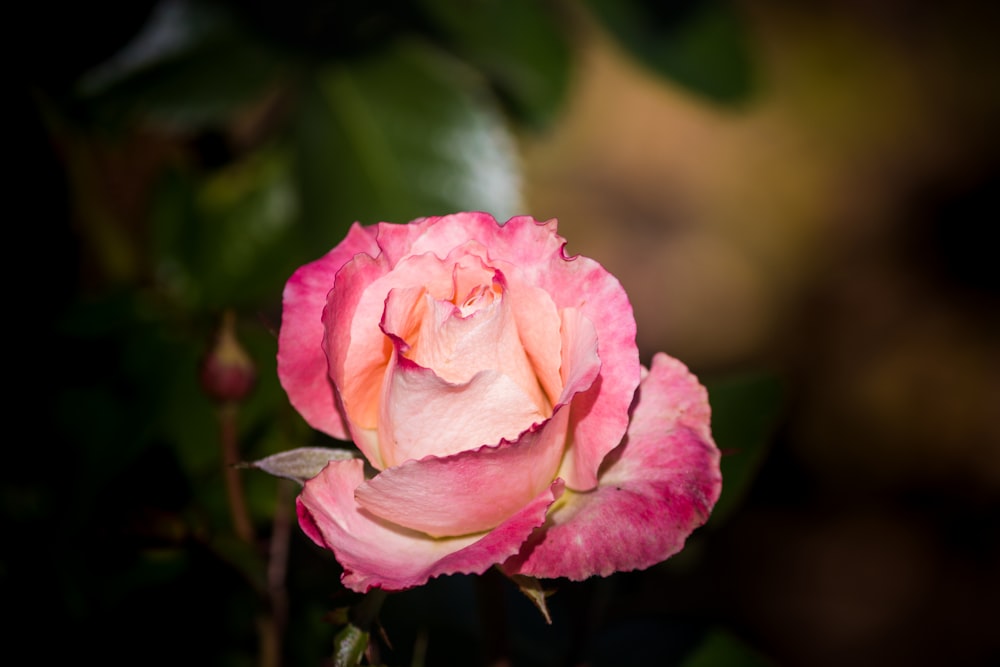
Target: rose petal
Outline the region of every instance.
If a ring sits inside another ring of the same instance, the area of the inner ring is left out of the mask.
[[[396,262],[407,256],[431,253],[440,258],[446,258],[455,248],[474,240],[488,250],[490,260],[504,260],[519,266],[536,267],[553,255],[558,256],[565,241],[555,234],[556,221],[539,222],[528,216],[516,217],[501,225],[491,214],[480,212],[462,212],[444,216],[420,218],[405,225],[379,223],[377,232],[379,245],[390,261]]]
[[[364,435],[363,431],[374,431],[377,421],[377,407],[384,371],[392,352],[391,343],[373,326],[378,336],[366,335],[365,326],[354,326],[355,318],[368,287],[388,270],[383,260],[359,253],[341,269],[329,294],[322,321],[325,331],[321,346],[328,360],[328,373],[337,389],[341,404],[352,439],[374,467],[381,468],[382,464],[376,441]]]
[[[297,502],[300,526],[315,543],[332,551],[345,570],[341,581],[349,588],[360,593],[377,586],[386,590],[400,590],[424,584],[432,577],[454,573],[477,574],[515,554],[526,537],[543,522],[548,508],[563,490],[558,480],[546,488],[516,513],[487,534],[445,539],[432,539],[375,518],[356,504],[353,497],[354,489],[363,482],[363,463],[359,460],[331,462],[318,476],[307,482]]]
[[[534,369],[534,373],[550,404],[555,405],[559,400],[564,384],[560,376],[561,345],[561,318],[550,296],[543,290],[516,279],[517,273],[516,269],[506,269],[509,285],[507,292],[523,348]]]
[[[413,237],[409,252],[413,254],[418,254],[430,252],[441,258],[447,257],[453,249],[473,240],[490,250],[490,258],[496,257],[492,252],[494,240],[503,232],[501,226],[493,216],[480,212],[464,212],[438,217],[428,217],[409,223],[420,229],[419,235]]]
[[[534,401],[510,378],[494,370],[482,370],[465,383],[455,384],[442,379],[436,373],[396,354],[388,372],[378,433],[382,460],[387,468],[412,459],[420,459],[430,455],[442,456],[497,443],[502,439],[512,440],[534,424],[546,419]]]
[[[337,272],[357,253],[377,253],[374,232],[355,223],[343,241],[323,257],[299,268],[288,281],[284,289],[282,323],[279,331],[277,365],[279,379],[293,405],[310,425],[336,438],[343,439],[348,438],[348,432],[337,403],[335,392],[328,379],[328,368],[323,346],[324,329],[322,317],[327,295],[334,283]]]
[[[378,421],[379,400],[382,389],[382,379],[392,352],[391,341],[379,327],[387,297],[392,289],[415,288],[426,289],[432,293],[449,292],[452,287],[452,269],[433,255],[408,257],[396,266],[390,266],[386,257],[380,255],[374,258],[362,255],[356,257],[339,272],[334,289],[330,292],[323,322],[328,333],[324,342],[330,362],[331,377],[340,391],[348,418],[362,429],[374,429]]]
[[[587,493],[567,492],[551,512],[544,528],[537,531],[518,555],[503,565],[507,572],[546,578],[564,577],[579,581],[590,576],[645,568],[662,561],[680,550],[689,534],[705,522],[721,491],[719,452],[710,435],[706,392],[681,363],[659,353],[642,383],[625,442],[609,458],[601,472],[599,488]]]
[[[580,381],[577,375],[581,373],[592,373],[586,385],[586,390],[576,395],[567,395],[560,397],[560,404],[572,401],[571,420],[581,408],[581,398],[596,396],[594,384],[599,381],[599,373],[604,364],[598,354],[599,343],[595,326],[579,309],[567,308],[562,311],[560,335],[562,339],[562,355],[561,372],[565,375],[563,381],[568,389],[578,386]],[[597,469],[604,456],[603,448],[575,446],[571,440],[557,475],[566,482],[568,488],[577,490],[590,488],[591,470]],[[592,359],[588,364],[580,363],[582,359]]]
[[[374,514],[395,523],[436,537],[469,534],[491,529],[516,512],[552,482],[562,453],[562,444],[565,438],[568,410],[560,410],[541,426],[525,433],[517,441],[465,451],[446,457],[428,457],[418,461],[412,460],[386,470],[359,486],[355,495],[360,505]]]
[[[636,327],[631,305],[620,283],[596,262],[584,257],[578,257],[558,263],[559,269],[548,273],[541,286],[552,295],[558,308],[577,308],[596,328],[601,368],[600,376],[587,391],[575,397],[571,419],[571,447],[568,455],[575,459],[572,477],[566,477],[567,485],[576,490],[588,490],[597,485],[597,473],[603,459],[622,439],[628,426],[628,411],[638,385],[640,367],[635,339]]]
[[[541,387],[521,342],[502,274],[492,270],[486,283],[457,298],[465,300],[457,305],[448,300],[436,299],[428,292],[416,292],[415,288],[393,289],[386,300],[385,314],[382,319],[382,330],[397,340],[398,351],[420,366],[430,369],[443,380],[455,384],[465,383],[481,371],[492,370],[514,381],[524,394],[530,398],[543,418],[549,416],[551,405]],[[493,444],[499,441],[498,436],[475,444]],[[495,404],[500,412],[506,411],[504,404]]]
[[[620,282],[598,263],[583,256],[567,257],[564,252],[566,241],[557,234],[557,222],[553,220],[542,222],[527,216],[513,217],[501,226],[485,214],[459,214],[432,219],[434,223],[427,233],[414,242],[414,249],[453,242],[460,237],[475,239],[488,248],[490,261],[510,276],[517,276],[517,283],[535,285],[550,296],[557,310],[576,307],[596,328],[602,365],[601,376],[588,391],[575,397],[571,422],[571,457],[576,459],[570,477],[565,477],[568,487],[579,490],[592,489],[597,483],[597,472],[602,460],[621,440],[628,425],[628,412],[639,378],[638,348],[635,341],[636,327],[631,305]],[[506,269],[503,262],[513,265],[517,270]]]

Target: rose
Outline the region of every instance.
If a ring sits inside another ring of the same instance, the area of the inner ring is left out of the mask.
[[[297,503],[301,528],[319,545],[332,550],[343,569],[343,584],[361,593],[374,586],[393,591],[423,584],[431,577],[453,573],[481,573],[497,563],[509,574],[577,579],[652,566],[680,550],[689,534],[706,520],[720,492],[719,453],[710,435],[707,393],[681,363],[660,352],[647,372],[639,363],[632,308],[620,283],[598,263],[585,257],[567,257],[555,223],[518,216],[501,225],[484,213],[461,213],[405,224],[354,225],[345,240],[321,258],[298,269],[285,286],[277,372],[292,404],[311,425],[339,439],[352,439],[375,473],[368,479],[362,459],[333,460],[305,485]]]

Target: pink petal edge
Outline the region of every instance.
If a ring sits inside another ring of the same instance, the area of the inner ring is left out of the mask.
[[[562,408],[551,418],[524,433],[517,440],[465,451],[446,457],[429,456],[420,460],[412,460],[384,471],[359,486],[355,494],[359,504],[371,513],[394,523],[438,537],[460,535],[490,530],[523,507],[553,480],[563,451],[568,411]]]
[[[519,554],[503,564],[505,572],[545,578],[565,577],[577,581],[595,575],[606,576],[614,572],[643,569],[663,561],[680,550],[691,532],[706,521],[721,491],[720,454],[710,435],[707,393],[682,363],[662,353],[655,355],[650,373],[643,379],[626,438],[601,469],[599,488],[584,494],[567,492],[553,509],[544,527],[536,531]]]
[[[331,462],[318,476],[307,482],[296,503],[301,528],[317,545],[332,550],[344,569],[341,582],[349,588],[362,593],[374,587],[390,590],[401,590],[424,584],[432,577],[456,573],[479,574],[516,553],[525,539],[544,521],[548,508],[562,492],[562,483],[556,480],[518,512],[486,534],[443,539],[434,539],[375,518],[356,504],[353,497],[354,489],[364,481],[362,461],[354,460]]]
[[[328,293],[333,286],[337,272],[358,253],[378,253],[374,235],[370,230],[355,223],[344,240],[324,256],[297,269],[286,283],[283,295],[282,321],[278,341],[277,368],[280,383],[285,390],[291,403],[310,425],[338,439],[347,439],[349,434],[338,404],[335,391],[328,378],[327,363],[323,348],[324,328],[322,317]]]

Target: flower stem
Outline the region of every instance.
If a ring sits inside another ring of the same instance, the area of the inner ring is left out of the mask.
[[[237,421],[238,407],[235,402],[228,402],[219,406],[220,439],[223,456],[223,471],[233,526],[237,536],[246,543],[254,544],[254,533],[244,493],[241,472],[235,467],[240,461],[238,442],[238,428]]]
[[[373,649],[370,645],[371,629],[386,597],[385,591],[378,589],[373,589],[366,594],[364,598],[350,609],[348,613],[349,622],[338,632],[334,639],[334,650],[332,658],[332,667],[355,667],[359,665],[363,656],[367,655],[370,661],[372,657]]]
[[[273,629],[277,647],[282,646],[288,613],[288,597],[285,585],[289,552],[289,545],[293,526],[290,498],[293,489],[291,481],[280,479],[277,482],[277,499],[269,550],[267,577],[267,583]]]

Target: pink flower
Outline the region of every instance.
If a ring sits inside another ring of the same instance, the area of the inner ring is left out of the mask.
[[[502,225],[484,213],[462,213],[404,224],[353,225],[346,239],[325,256],[298,269],[285,286],[277,372],[292,403],[312,426],[340,439],[352,439],[376,474],[367,477],[362,459],[334,460],[306,483],[297,503],[301,527],[317,544],[332,550],[344,569],[343,584],[356,591],[405,589],[449,573],[480,573],[498,563],[510,574],[577,579],[652,566],[680,550],[687,536],[706,520],[720,492],[719,453],[711,437],[706,391],[678,360],[657,353],[648,372],[639,364],[632,308],[620,283],[591,258],[565,256],[555,222],[516,216]]]

